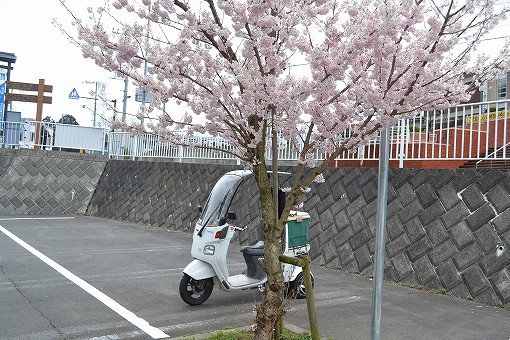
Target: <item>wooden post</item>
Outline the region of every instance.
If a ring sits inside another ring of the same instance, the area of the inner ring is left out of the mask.
[[[288,263],[297,266],[304,267],[305,263],[299,258],[291,257],[283,255],[280,255],[279,258],[280,262]]]
[[[6,101],[16,101],[36,103],[37,105],[34,136],[35,137],[34,144],[34,149],[40,149],[42,143],[41,136],[41,130],[43,126],[41,123],[42,119],[43,103],[52,104],[52,98],[48,96],[44,96],[45,91],[46,92],[52,93],[53,86],[44,84],[44,79],[39,79],[38,84],[18,82],[13,82],[8,80],[7,84]],[[11,93],[12,88],[23,91],[29,91],[33,92],[37,91],[37,97],[36,95],[20,93]]]
[[[306,299],[308,311],[312,340],[318,340],[320,339],[316,314],[315,302],[314,298],[313,287],[310,270],[310,265],[309,261],[307,257],[302,255],[300,257],[304,263],[303,270],[303,274],[305,283],[306,295]]]
[[[315,303],[313,291],[313,287],[310,270],[310,266],[309,261],[307,256],[302,255],[297,258],[280,255],[279,258],[280,262],[288,263],[293,265],[302,267],[306,293],[306,299],[312,340],[319,340],[320,338],[317,321]]]
[[[35,127],[36,129],[35,134],[35,138],[34,149],[38,149],[37,150],[41,148],[40,144],[42,144],[41,136],[41,130],[43,126],[41,123],[42,119],[42,113],[44,97],[44,79],[39,79],[38,88],[37,102],[36,117],[36,122]]]

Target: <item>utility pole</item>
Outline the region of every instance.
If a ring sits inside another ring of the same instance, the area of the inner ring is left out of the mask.
[[[127,75],[125,75],[124,78],[124,86],[123,103],[122,116],[121,121],[124,122],[126,121],[127,109],[127,99],[129,98],[128,93],[128,83],[129,79]],[[112,29],[112,31],[113,35],[117,35],[121,33],[120,32],[119,29]],[[114,79],[119,79],[117,78],[111,78]]]
[[[142,112],[141,125],[144,126],[144,119],[145,113],[146,107],[145,109],[147,91],[145,85],[142,89]],[[144,67],[144,78],[146,77],[148,72],[147,54],[147,50],[146,48]],[[150,20],[151,19],[147,19],[147,26],[146,41],[146,45],[148,45],[149,40]],[[148,9],[149,15],[151,9],[150,5],[149,3]]]
[[[94,97],[86,97],[82,96],[79,98],[88,99],[92,99],[94,100],[93,119],[93,127],[96,127],[96,123],[97,107],[97,97],[98,85],[98,81],[85,81],[82,83],[91,84],[95,83],[95,88]]]
[[[98,83],[96,80],[95,85],[94,102],[94,108],[93,123],[93,127],[96,127],[96,123],[97,105],[97,97]]]
[[[123,105],[122,118],[122,122],[125,122],[126,120],[127,109],[128,87],[128,76],[125,76],[124,79],[124,88]]]

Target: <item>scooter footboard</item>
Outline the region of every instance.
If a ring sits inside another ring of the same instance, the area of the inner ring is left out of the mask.
[[[187,274],[196,280],[204,279],[217,276],[211,265],[203,261],[195,259],[184,268],[183,273]]]
[[[246,275],[251,278],[259,279],[263,279],[266,275],[265,271],[262,268],[259,264],[259,259],[264,257],[263,256],[263,252],[262,251],[260,255],[249,255],[245,253],[243,254],[247,267],[246,271]]]

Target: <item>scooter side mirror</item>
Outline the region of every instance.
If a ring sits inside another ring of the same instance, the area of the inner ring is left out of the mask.
[[[226,218],[225,216],[220,218],[218,222],[218,225],[221,226],[225,224],[228,220],[233,221],[237,219],[236,213],[232,212],[228,212]]]
[[[228,212],[227,215],[227,220],[229,220],[233,221],[237,219],[237,217],[235,212]]]

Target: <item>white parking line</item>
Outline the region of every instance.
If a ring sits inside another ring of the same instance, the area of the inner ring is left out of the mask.
[[[111,309],[154,339],[168,338],[169,336],[158,328],[152,326],[146,321],[138,317],[132,312],[128,310],[112,299],[82,279],[72,273],[34,248],[0,225],[0,231],[24,248],[28,251],[51,267],[65,277],[77,285]]]

